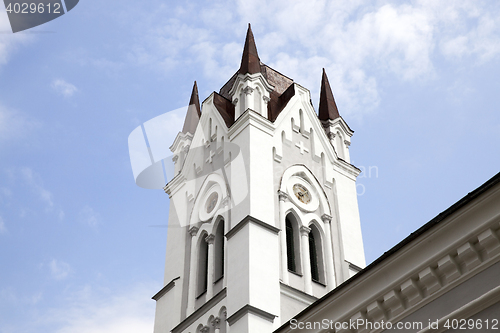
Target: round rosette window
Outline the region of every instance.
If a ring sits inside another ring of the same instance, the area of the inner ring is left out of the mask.
[[[207,190],[204,195],[200,202],[199,211],[199,217],[201,221],[206,221],[213,217],[221,201],[222,196],[219,185],[214,185]]]
[[[318,196],[314,188],[305,180],[303,178],[294,176],[290,178],[288,183],[287,190],[289,196],[294,204],[298,206],[302,210],[310,212],[314,211],[318,208],[319,204]]]

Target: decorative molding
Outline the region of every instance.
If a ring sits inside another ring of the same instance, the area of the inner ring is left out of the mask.
[[[179,159],[179,155],[175,155],[172,157],[172,161],[175,163],[177,163],[178,159]]]
[[[213,244],[215,239],[215,235],[213,234],[208,235],[205,239],[205,241],[209,244]]]
[[[219,317],[215,317],[212,322],[211,324],[215,329],[219,329],[220,327],[221,319]]]
[[[362,268],[354,264],[347,261],[346,261],[348,264],[349,269],[354,270],[357,272],[359,272],[363,269]]]
[[[214,158],[216,154],[211,149],[208,153],[209,156],[208,157],[205,161],[205,163],[207,163],[211,164],[213,162],[213,158]]]
[[[332,219],[332,216],[331,216],[327,214],[323,214],[321,217],[322,221],[325,223],[331,223]]]
[[[305,153],[309,153],[309,149],[306,148],[303,141],[298,141],[300,142],[295,143],[295,147],[299,148],[301,154],[304,155],[304,151]]]
[[[271,322],[274,322],[274,318],[278,317],[277,316],[260,309],[248,304],[247,304],[237,311],[227,319],[227,322],[231,325],[233,324],[244,316],[248,314],[251,314],[256,315],[262,318]]]
[[[346,140],[344,140],[344,144],[349,148],[349,147],[351,144],[351,142]]]
[[[242,92],[245,93],[247,95],[251,94],[254,90],[254,89],[248,86],[244,88],[243,87]]]
[[[309,235],[309,234],[311,230],[312,229],[306,226],[301,226],[300,228],[300,232],[302,236],[306,236]]]
[[[385,293],[379,301],[375,300],[356,311],[356,313],[366,313],[368,320],[374,322],[383,317],[385,321],[398,322],[407,315],[452,289],[469,278],[500,260],[500,244],[499,229],[490,228],[477,235],[477,242],[467,242],[459,246],[454,250],[450,250],[449,254],[430,263],[416,274],[399,284],[392,286],[391,290]],[[484,297],[493,297],[500,301],[500,286],[487,293]],[[461,308],[476,309],[466,305],[454,312],[466,311]],[[442,331],[426,330],[421,332],[440,332]],[[374,309],[374,301],[376,301],[378,309]]]
[[[193,226],[188,230],[190,231],[188,231],[191,236],[194,237],[197,233],[199,229],[198,227],[194,226]]]
[[[184,332],[187,328],[198,320],[206,313],[210,310],[217,304],[226,297],[228,289],[224,288],[204,304],[196,310],[190,315],[170,331],[173,333],[179,333]]]
[[[252,126],[259,129],[273,137],[275,130],[275,124],[270,121],[255,111],[249,108],[247,108],[244,113],[240,115],[240,116],[235,122],[228,130],[228,138],[230,142],[242,131],[248,126]]]
[[[228,232],[225,235],[228,240],[249,223],[253,223],[275,234],[279,233],[280,229],[260,220],[249,215],[248,215],[244,218]]]
[[[283,201],[284,202],[289,201],[289,195],[287,193],[280,190],[278,190],[278,195],[279,201]]]
[[[286,296],[301,302],[305,304],[309,305],[315,302],[318,298],[315,297],[306,293],[305,292],[288,285],[281,282],[280,283],[280,290],[281,294],[286,295]]]
[[[418,332],[419,333],[439,333],[443,332],[447,330],[446,323],[451,320],[455,320],[468,319],[474,315],[500,301],[500,286],[498,286],[456,310],[444,317],[439,319],[437,329],[433,329],[428,327]]]
[[[229,195],[226,195],[221,201],[220,205],[223,207],[229,206],[231,200]]]
[[[159,291],[153,296],[152,297],[153,300],[157,301],[168,292],[175,286],[175,281],[180,279],[180,277],[177,277],[172,280],[167,284]]]
[[[266,104],[271,100],[269,97],[265,96],[263,96],[263,99]]]

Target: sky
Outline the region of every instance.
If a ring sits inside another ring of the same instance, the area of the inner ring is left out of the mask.
[[[312,102],[317,110],[322,67],[326,69],[340,113],[355,133],[350,148],[351,162],[364,171],[358,178],[358,198],[367,264],[500,171],[500,3],[492,0],[420,1],[221,1],[112,1],[82,0],[71,12],[34,29],[12,34],[4,8],[0,9],[0,333],[20,332],[89,333],[114,332],[153,332],[155,303],[150,297],[162,288],[167,230],[168,196],[161,190],[142,189],[135,184],[128,151],[128,134],[152,118],[187,105],[194,79],[198,84],[201,101],[222,86],[239,67],[247,25],[251,23],[261,61],[284,74],[311,91]]]

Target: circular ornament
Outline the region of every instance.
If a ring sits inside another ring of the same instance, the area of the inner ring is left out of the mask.
[[[307,188],[301,184],[297,183],[293,185],[293,192],[295,195],[300,201],[301,202],[305,204],[309,204],[311,200],[311,194]]]
[[[206,211],[209,215],[214,209],[218,201],[218,192],[214,192],[210,194],[206,202]]]

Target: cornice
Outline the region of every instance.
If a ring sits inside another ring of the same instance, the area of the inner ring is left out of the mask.
[[[170,147],[168,148],[173,152],[175,152],[181,142],[187,140],[191,141],[193,138],[193,134],[189,133],[190,132],[186,133],[179,132],[174,140],[174,141]]]
[[[267,91],[270,92],[274,90],[274,86],[270,85],[262,74],[262,73],[258,72],[260,73],[248,74],[250,73],[242,74],[238,74],[233,85],[229,91],[228,93],[231,97],[232,96],[234,95],[238,87],[240,82],[243,82],[250,81],[250,82],[259,80]]]
[[[226,297],[228,289],[224,288],[199,308],[190,315],[184,320],[171,330],[172,333],[179,333],[184,332],[184,330],[194,323],[202,316],[210,310],[217,304]]]
[[[341,116],[333,120],[320,121],[324,127],[334,127],[337,125],[339,125],[348,136],[351,137],[354,133],[354,131],[349,128],[349,127],[343,118]]]
[[[175,281],[180,279],[180,277],[177,277],[173,279],[167,284],[159,291],[153,296],[152,297],[153,300],[157,301],[175,286]]]
[[[273,226],[256,218],[249,215],[248,215],[244,218],[238,223],[229,231],[225,235],[227,239],[228,240],[244,227],[246,225],[249,223],[252,223],[261,227],[275,234],[279,233],[280,229]]]
[[[251,109],[247,109],[236,121],[229,129],[228,134],[231,141],[242,131],[248,126],[252,125],[253,126],[272,136],[275,130],[275,125],[267,119]]]
[[[256,315],[268,321],[273,322],[277,315],[272,314],[251,305],[247,304],[237,311],[234,314],[227,318],[227,322],[231,325],[233,324],[244,316],[249,313]]]
[[[186,185],[185,184],[186,179],[182,173],[182,172],[178,174],[177,174],[171,181],[166,184],[163,188],[166,194],[168,194],[170,199],[182,186]]]

